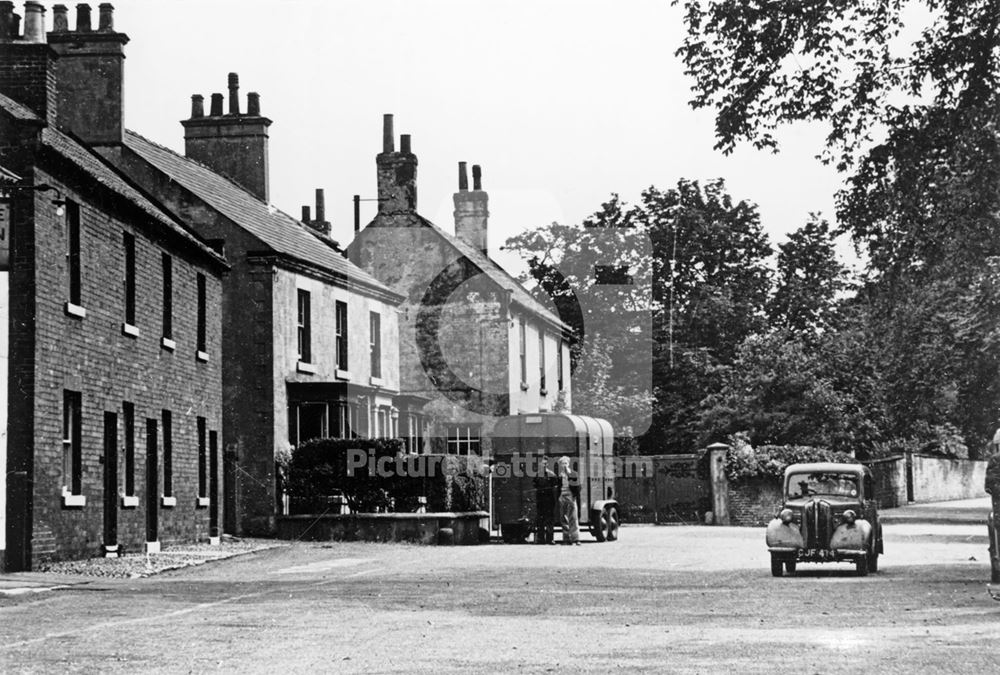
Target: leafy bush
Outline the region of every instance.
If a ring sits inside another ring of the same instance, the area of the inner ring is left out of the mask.
[[[486,476],[481,458],[450,455],[405,455],[401,441],[396,439],[315,439],[302,444],[287,457],[278,457],[284,490],[291,496],[292,513],[322,513],[330,511],[329,497],[342,495],[353,513],[387,512],[414,512],[420,507],[421,497],[426,498],[427,511],[471,511],[484,509],[487,501]],[[353,456],[356,462],[358,452],[363,453],[363,466],[354,469],[349,463]]]
[[[284,489],[291,497],[293,513],[323,513],[329,508],[329,496],[342,495],[353,512],[373,512],[390,510],[396,476],[383,477],[369,471],[369,462],[355,470],[350,470],[349,462],[352,451],[360,451],[377,461],[381,457],[394,458],[402,454],[402,441],[395,439],[326,439],[310,440],[301,444],[292,452],[284,481]]]
[[[797,463],[812,462],[826,462],[849,463],[857,461],[850,455],[821,448],[805,446],[761,446],[757,448],[751,447],[744,437],[733,437],[726,459],[726,473],[731,482],[744,482],[754,479],[765,478],[781,478],[787,466]]]

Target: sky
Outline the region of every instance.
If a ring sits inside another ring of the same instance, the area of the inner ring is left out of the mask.
[[[229,71],[240,75],[242,107],[250,90],[260,93],[262,114],[270,118],[270,200],[279,208],[297,217],[303,204],[312,204],[315,188],[324,188],[333,237],[346,245],[353,235],[353,195],[376,197],[375,155],[381,150],[382,114],[394,114],[396,135],[409,132],[418,161],[418,210],[444,229],[451,230],[458,161],[482,165],[484,189],[489,193],[491,254],[515,272],[522,265],[512,254],[497,251],[507,237],[551,222],[576,223],[596,211],[613,192],[633,203],[650,184],[666,190],[680,179],[725,178],[731,196],[758,204],[764,228],[776,244],[818,211],[833,219],[833,196],[842,179],[815,158],[822,148],[824,129],[805,125],[785,130],[779,155],[742,147],[728,157],[714,149],[713,112],[689,107],[691,82],[674,53],[685,35],[680,10],[667,0],[510,2],[371,0],[364,2],[305,0],[117,0],[114,27],[129,35],[125,68],[125,118],[127,127],[183,153],[182,119],[190,117],[190,95],[224,93]],[[375,204],[363,203],[362,223],[374,216]]]

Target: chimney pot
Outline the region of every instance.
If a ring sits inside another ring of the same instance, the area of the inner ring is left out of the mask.
[[[300,208],[302,208],[302,214],[301,218],[302,222],[307,224],[311,221],[311,217],[310,208],[308,205],[304,205]]]
[[[324,190],[320,188],[315,190],[315,206],[316,220],[321,222],[325,221],[325,205]]]
[[[389,153],[394,152],[394,142],[393,119],[393,114],[384,114],[383,119],[383,153]]]
[[[472,169],[473,183],[473,190],[480,191],[482,190],[481,181],[481,167],[478,165],[473,165]]]
[[[24,40],[28,42],[39,43],[46,43],[45,34],[44,16],[45,8],[41,3],[34,0],[28,0],[24,6],[24,19],[25,23],[24,28]]]
[[[403,134],[400,138],[400,152],[404,154],[411,154],[411,138],[410,134]]]
[[[459,191],[463,192],[468,190],[468,183],[467,168],[466,170],[467,163],[461,160],[458,164],[458,181]]]
[[[114,32],[113,17],[114,8],[112,4],[108,3],[101,3],[99,6],[99,25],[98,30],[104,32]]]
[[[254,116],[260,116],[260,100],[259,93],[255,92],[250,92],[247,96],[248,102],[247,111],[247,115]]]
[[[240,115],[238,89],[239,91],[239,79],[237,73],[229,73],[228,78],[229,102],[229,115]]]
[[[66,5],[61,4],[53,5],[53,19],[54,23],[53,28],[53,32],[69,32],[68,13],[68,9]]]
[[[204,98],[201,94],[196,94],[191,96],[192,102],[191,118],[199,118],[204,117]]]
[[[9,0],[4,0],[0,2],[0,39],[16,38],[17,34],[11,34],[10,28],[11,28],[14,4]]]
[[[223,115],[223,95],[220,93],[213,93],[211,96],[211,101],[210,116],[215,117]]]
[[[92,30],[91,21],[91,8],[89,4],[81,3],[76,5],[77,14],[76,17],[76,30],[79,32],[89,32]]]

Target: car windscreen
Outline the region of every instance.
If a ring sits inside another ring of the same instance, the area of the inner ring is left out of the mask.
[[[788,479],[787,498],[798,498],[819,495],[849,497],[858,497],[859,493],[858,477],[856,474],[836,472],[808,472],[791,474]]]

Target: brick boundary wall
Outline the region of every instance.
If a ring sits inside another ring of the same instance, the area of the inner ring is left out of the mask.
[[[782,503],[781,485],[779,479],[767,479],[755,478],[742,483],[730,483],[728,494],[730,517],[730,522],[732,526],[754,527],[765,526],[776,514]]]

